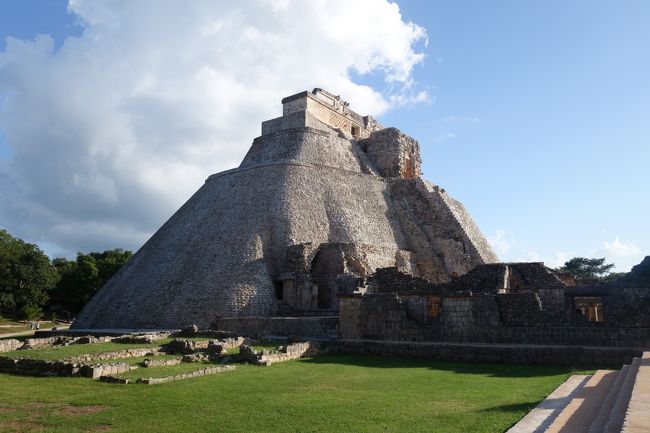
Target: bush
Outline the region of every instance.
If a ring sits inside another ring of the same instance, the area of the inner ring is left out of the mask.
[[[42,312],[40,308],[36,306],[27,304],[21,310],[21,312],[24,318],[28,320],[34,320],[40,317],[40,316]]]

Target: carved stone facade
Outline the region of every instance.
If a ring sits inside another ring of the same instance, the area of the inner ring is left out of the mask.
[[[605,284],[574,287],[568,286],[550,269],[539,263],[503,263],[479,265],[468,273],[447,283],[435,283],[400,272],[395,268],[378,269],[369,279],[367,292],[363,294],[341,295],[339,299],[340,335],[342,339],[369,339],[398,341],[434,341],[488,343],[650,347],[650,284],[640,283],[650,277],[650,256],[623,279]]]

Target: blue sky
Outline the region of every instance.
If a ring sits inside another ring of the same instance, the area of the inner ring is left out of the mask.
[[[383,122],[398,125],[421,141],[426,177],[443,186],[467,205],[488,237],[505,230],[503,239],[513,245],[499,256],[512,260],[535,254],[548,260],[559,254],[606,256],[624,269],[633,264],[643,255],[650,254],[650,231],[648,227],[650,176],[650,3],[643,1],[602,2],[594,1],[536,2],[505,1],[399,2],[403,16],[428,29],[427,61],[414,71],[415,80],[432,85],[436,103],[388,112]],[[632,249],[621,248],[619,254],[639,250],[637,254],[617,257],[612,246],[617,238]]]
[[[542,260],[554,266],[573,256],[606,257],[624,271],[650,253],[649,205],[650,117],[650,2],[625,0],[617,2],[587,1],[539,2],[514,1],[398,1],[402,20],[424,28],[427,38],[414,39],[413,49],[425,57],[410,70],[409,82],[412,89],[428,92],[428,102],[395,104],[378,116],[383,125],[395,126],[419,140],[422,149],[425,177],[444,188],[467,207],[503,260]],[[81,41],[85,25],[78,15],[92,12],[67,13],[65,1],[0,1],[0,54],[7,49],[6,36],[33,42],[38,34],[49,34],[54,42],[49,57],[60,63],[65,39]],[[28,211],[19,208],[0,225],[42,246],[51,254],[71,254],[75,251],[123,246],[111,242],[109,221],[100,221],[90,226],[102,231],[102,236],[66,243],[59,239],[64,231],[55,211],[48,209],[49,227],[26,224],[20,215],[47,206],[33,198]],[[404,90],[408,83],[388,83],[381,67],[361,75],[348,66],[347,74],[353,82],[370,86],[388,99],[394,87]],[[21,143],[12,141],[16,135],[0,122],[0,168],[10,163]],[[182,201],[171,201],[146,224],[142,223],[142,233],[151,233]],[[138,227],[137,215],[115,215],[115,219]],[[0,88],[0,96],[10,103],[11,87]],[[264,118],[249,118],[255,129]],[[125,247],[136,248],[144,235],[132,243]],[[36,198],[35,187],[25,191]],[[190,197],[184,189],[178,196]]]

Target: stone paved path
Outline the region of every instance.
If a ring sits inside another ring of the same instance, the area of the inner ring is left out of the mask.
[[[584,386],[591,377],[587,375],[574,375],[570,377],[515,425],[505,433],[543,433],[551,424],[566,406]]]

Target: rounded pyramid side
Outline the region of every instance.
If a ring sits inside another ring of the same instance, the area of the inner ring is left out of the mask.
[[[177,328],[193,323],[206,328],[218,317],[271,315],[274,303],[273,279],[280,272],[288,246],[303,243],[345,242],[372,245],[377,252],[373,258],[373,266],[392,266],[403,241],[389,204],[384,179],[366,173],[349,140],[341,139],[334,134],[303,128],[268,137],[254,145],[242,167],[212,176],[152,237],[83,309],[72,327],[79,329],[152,329]],[[260,157],[260,152],[272,153]]]

